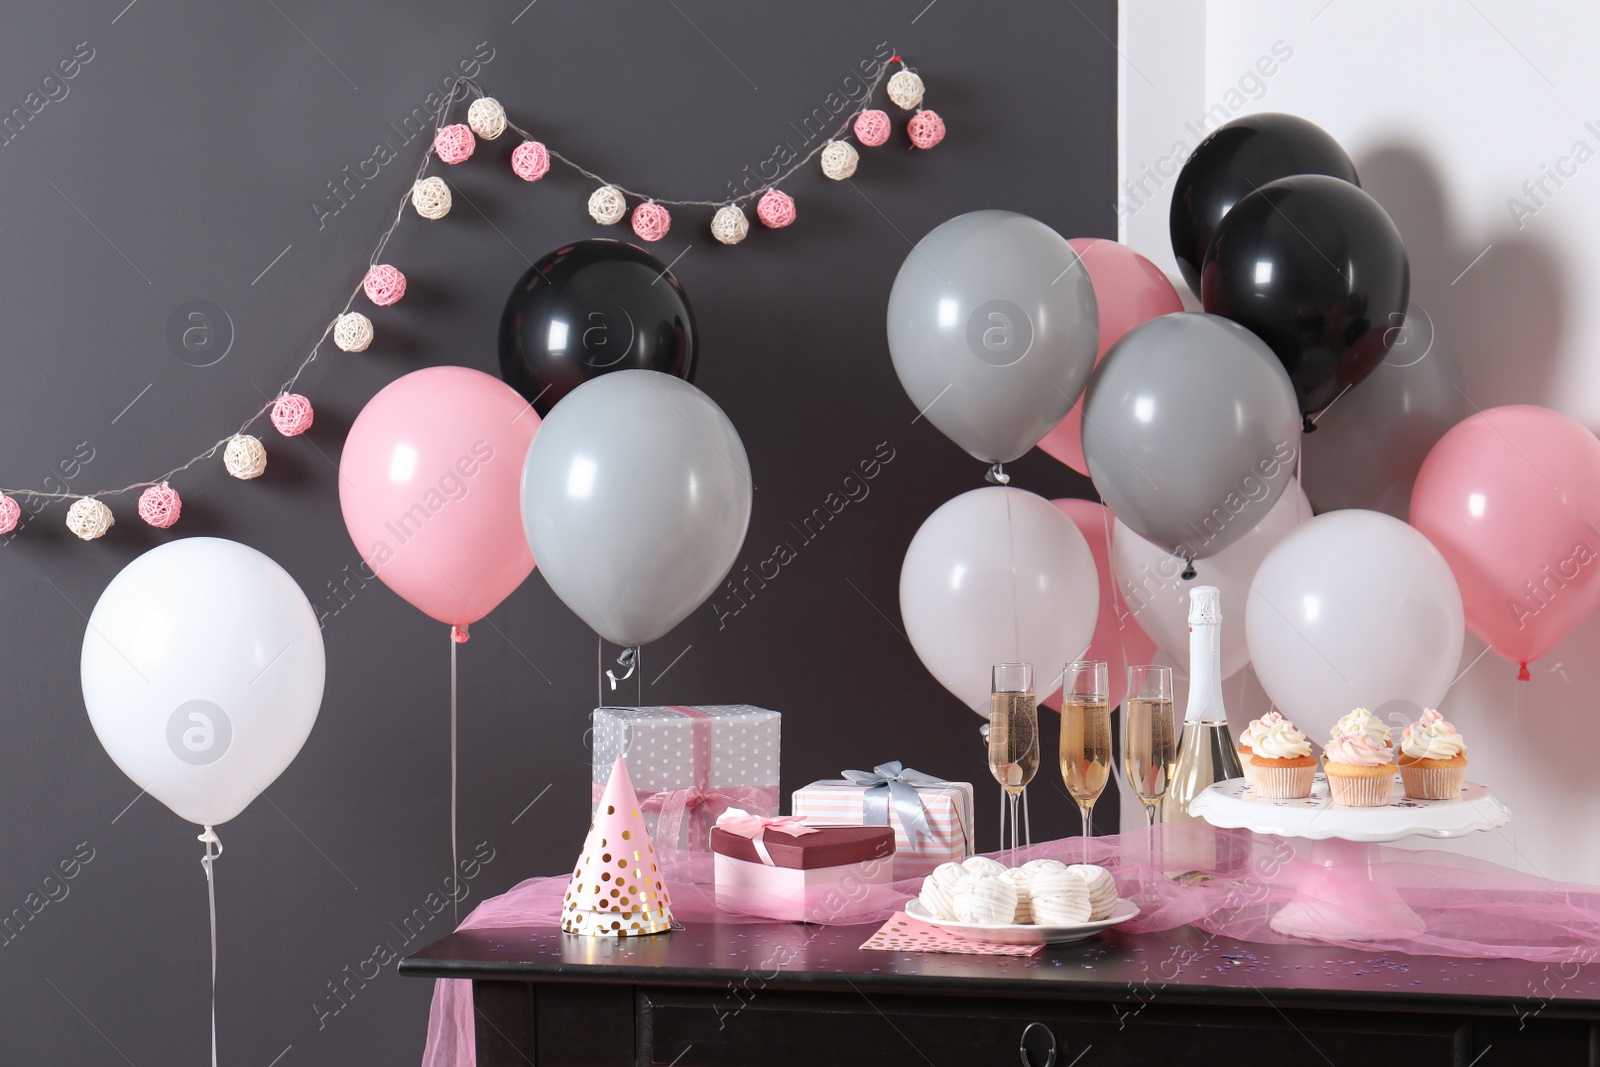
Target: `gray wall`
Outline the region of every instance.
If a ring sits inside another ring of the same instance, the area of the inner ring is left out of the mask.
[[[756,164],[885,40],[920,67],[951,136],[937,151],[868,150],[853,189],[808,171],[791,182],[801,222],[727,250],[708,239],[705,214],[684,210],[660,247],[692,297],[703,333],[699,382],[740,427],[760,489],[743,562],[756,563],[883,441],[895,455],[875,481],[733,618],[705,608],[644,654],[645,703],[755,702],[785,713],[783,788],[896,756],[926,771],[985,782],[973,717],[929,678],[896,628],[898,565],[914,529],[941,501],[981,483],[981,467],[915,417],[889,366],[882,322],[888,288],[912,241],[949,216],[985,206],[1026,211],[1069,235],[1113,235],[1115,97],[1112,0],[1041,3],[576,3],[209,3],[10,4],[0,16],[0,114],[38,107],[0,143],[1,261],[0,485],[104,489],[151,476],[230,430],[295,364],[353,284],[419,157],[392,127],[477,53],[484,87],[551,143],[621,181],[676,197],[707,198]],[[402,372],[442,362],[495,370],[495,331],[504,295],[529,262],[562,241],[601,234],[582,211],[589,187],[561,170],[532,187],[509,174],[507,138],[446,174],[459,196],[446,222],[404,221],[386,257],[408,273],[410,295],[374,316],[381,340],[361,356],[329,351],[302,382],[318,418],[303,441],[266,436],[271,466],[258,483],[233,482],[214,461],[180,479],[184,518],[170,534],[144,527],[123,497],[111,535],[88,545],[69,536],[54,505],[0,545],[5,681],[0,769],[0,912],[47,901],[0,949],[0,1061],[101,1064],[203,1061],[208,987],[205,889],[194,828],[136,790],[99,748],[84,711],[76,673],[85,613],[125,562],[171,536],[218,535],[252,544],[285,565],[327,617],[328,685],[319,723],[299,758],[261,800],[220,830],[221,1050],[226,1063],[411,1063],[421,1051],[430,987],[386,972],[337,1002],[327,992],[386,946],[405,954],[447,931],[448,912],[408,939],[404,922],[448,876],[447,653],[443,629],[376,584],[334,597],[358,558],[339,517],[334,466],[346,428],[369,396]],[[589,771],[584,729],[595,698],[595,639],[535,575],[462,648],[461,850],[492,849],[470,900],[570,866],[586,829]],[[193,299],[225,308],[234,335],[226,358],[206,368],[180,361],[166,339],[169,316]],[[321,227],[315,203],[383,141],[401,155]],[[1049,496],[1087,494],[1087,482],[1037,453],[1015,465],[1016,483]],[[1034,829],[1047,837],[1071,831],[1076,819],[1048,767],[1035,791]],[[42,80],[76,51],[88,58],[67,82]],[[981,828],[993,838],[994,794],[981,787]]]

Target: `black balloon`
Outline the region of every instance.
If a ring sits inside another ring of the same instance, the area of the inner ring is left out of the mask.
[[[1169,229],[1173,250],[1185,280],[1196,295],[1201,295],[1200,271],[1212,233],[1233,205],[1261,186],[1278,179],[1303,174],[1323,174],[1359,184],[1355,167],[1338,142],[1316,125],[1291,114],[1263,113],[1239,118],[1218,128],[1192,152],[1176,180],[1170,208]]]
[[[664,264],[643,249],[615,240],[591,239],[566,245],[544,256],[522,276],[507,300],[500,325],[499,356],[502,378],[530,401],[542,417],[561,399],[587,380],[616,370],[650,369],[692,381],[696,363],[697,335],[693,314],[682,288]]]
[[[1304,174],[1272,182],[1239,201],[1218,226],[1203,265],[1202,300],[1205,310],[1231,319],[1258,335],[1275,353],[1293,381],[1302,414],[1320,411],[1379,364],[1400,332],[1409,298],[1409,263],[1398,230],[1382,207],[1360,188],[1336,178]]]

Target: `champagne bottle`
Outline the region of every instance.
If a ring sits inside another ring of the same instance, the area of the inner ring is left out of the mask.
[[[1217,587],[1201,585],[1190,590],[1190,689],[1172,779],[1160,806],[1160,820],[1168,824],[1193,820],[1188,811],[1189,803],[1214,782],[1244,776],[1228,725],[1221,688],[1221,614]]]

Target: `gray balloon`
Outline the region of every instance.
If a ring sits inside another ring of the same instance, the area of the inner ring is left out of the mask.
[[[1413,301],[1387,355],[1373,371],[1316,417],[1316,430],[1305,436],[1302,478],[1305,491],[1317,512],[1354,508],[1380,511],[1407,522],[1413,483],[1425,457],[1442,435],[1466,416],[1467,408],[1459,365],[1449,345],[1439,336],[1428,312]]]
[[[747,454],[731,421],[707,395],[680,379],[657,371],[625,370],[594,378],[564,397],[544,419],[529,450],[523,469],[521,504],[525,532],[540,571],[558,596],[602,637],[617,645],[636,646],[663,636],[707,599],[731,568],[742,545],[751,513],[753,486]]]
[[[1266,516],[1295,473],[1302,421],[1291,381],[1273,352],[1251,332],[1229,320],[1205,313],[1185,312],[1158,317],[1132,330],[1105,355],[1084,398],[1083,441],[1090,476],[1112,512],[1137,534],[1189,560],[1212,555],[1238,540]]]
[[[1066,240],[1040,221],[1009,211],[985,210],[962,215],[943,223],[920,240],[899,271],[888,302],[888,343],[897,375],[919,413],[970,454],[987,462],[1010,462],[1027,452],[1074,407],[1093,370],[1099,332],[1095,297],[1086,269]]]

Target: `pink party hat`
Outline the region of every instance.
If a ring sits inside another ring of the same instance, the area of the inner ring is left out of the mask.
[[[611,937],[637,936],[670,930],[672,919],[669,900],[625,761],[617,758],[564,898],[561,929],[569,933]]]

